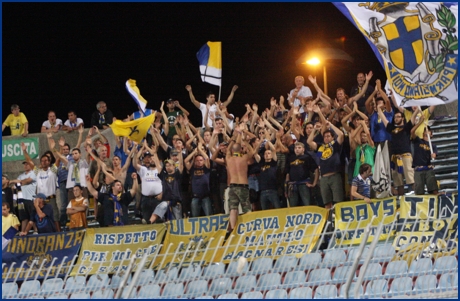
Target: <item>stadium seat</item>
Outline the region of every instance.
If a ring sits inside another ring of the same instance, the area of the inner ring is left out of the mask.
[[[125,286],[123,289],[121,296],[121,299],[136,299],[137,297],[137,286],[133,286],[133,289],[132,289],[130,294],[128,296],[128,286]],[[115,294],[116,296],[116,293]]]
[[[386,243],[388,244],[378,245],[375,247],[373,254],[373,259],[376,259],[380,261],[387,261],[391,259],[395,255],[395,251],[394,247],[390,244]]]
[[[431,272],[432,270],[432,262],[430,258],[421,258],[417,260],[413,260],[409,268],[409,275],[415,276],[416,275],[423,275]]]
[[[356,299],[355,294],[355,289],[356,285],[358,285],[356,282],[351,282],[350,286],[348,290],[348,298],[351,299]],[[341,298],[345,296],[345,286],[343,283],[340,288],[340,293],[339,297],[341,297]],[[362,285],[359,285],[359,291],[359,296],[363,296],[363,294],[364,290]]]
[[[297,257],[285,255],[286,256],[280,256],[276,261],[274,267],[274,271],[279,272],[291,271],[291,270],[295,269],[299,261]]]
[[[217,278],[213,279],[209,290],[209,294],[216,295],[226,294],[232,290],[232,283],[233,283],[232,279],[228,277],[223,277],[225,278]]]
[[[221,262],[222,263],[213,263],[204,268],[203,276],[208,279],[209,278],[213,278],[217,276],[220,276],[225,274],[225,264]]]
[[[81,292],[85,291],[86,287],[86,277],[84,276],[78,275],[80,276],[72,276],[68,278],[65,282],[64,289],[65,293],[70,293]]]
[[[307,253],[302,256],[299,261],[297,269],[300,270],[312,269],[317,267],[321,264],[322,260],[321,254],[319,253]]]
[[[454,273],[449,273],[443,274],[440,278],[438,287],[441,291],[454,290],[458,290],[458,272],[452,272]]]
[[[273,266],[273,262],[271,258],[258,258],[252,262],[251,269],[251,274],[259,274],[270,271],[271,270]]]
[[[227,268],[226,275],[227,276],[234,276],[239,274],[237,272],[238,260],[236,260],[231,262],[230,263]],[[245,261],[242,269],[241,273],[247,273],[249,270],[249,266],[247,261]]]
[[[174,280],[177,279],[178,275],[178,271],[179,271],[177,267],[172,267],[168,270],[163,269],[159,271],[158,271],[154,281],[154,283],[159,283],[166,282],[170,280]]]
[[[205,296],[201,296],[194,298],[197,299],[215,299],[211,296],[203,295]]]
[[[228,294],[223,294],[218,297],[217,299],[238,299],[238,295],[234,293],[226,293]]]
[[[90,291],[94,291],[95,292],[104,289],[108,288],[109,286],[110,278],[109,280],[108,274],[95,274],[90,277],[86,285],[86,286]]]
[[[455,256],[454,256],[448,255],[450,256],[446,256],[438,257],[435,262],[432,270],[438,274],[441,274],[441,272],[450,272],[454,271],[458,269],[458,261]]]
[[[366,270],[364,274],[364,278],[362,279],[369,279],[367,280],[378,278],[376,277],[382,276],[382,266],[378,263],[369,263]],[[359,271],[359,273],[362,273],[363,271],[363,267],[361,267]]]
[[[75,292],[77,293],[72,293],[70,297],[70,299],[90,299],[90,294],[85,292]]]
[[[114,295],[114,291],[112,289],[108,288],[106,289],[96,290],[92,295],[92,299],[113,299]]]
[[[118,289],[118,288],[120,285],[125,276],[125,274],[122,275],[116,274],[115,273],[112,277],[112,279],[110,285],[112,289]],[[132,274],[130,273],[127,280],[128,281],[124,284],[126,285],[130,284],[130,283],[132,279]]]
[[[359,247],[355,247],[348,249],[347,257],[347,261],[351,263],[353,263],[358,254]],[[360,261],[362,261],[368,256],[369,252],[369,248],[367,245],[364,249],[362,255],[361,253],[361,257]]]
[[[42,293],[46,295],[50,293],[62,292],[64,284],[64,283],[63,279],[59,278],[49,278],[45,280],[44,280],[42,285],[41,292]]]
[[[286,273],[286,274],[284,278],[284,282],[282,286],[280,287],[287,288],[292,288],[296,286],[301,286],[305,284],[306,282],[306,275],[304,271],[294,271]]]
[[[257,282],[256,281],[256,277],[253,275],[248,275],[244,276],[238,277],[235,283],[235,289],[234,289],[236,293],[245,292],[251,291],[251,289],[256,287]]]
[[[255,292],[247,292],[243,293],[240,299],[263,299],[263,297],[262,293],[258,291],[253,291]]]
[[[205,280],[195,280],[188,283],[187,288],[186,295],[187,293],[188,297],[194,297],[201,296],[208,291],[208,282]]]
[[[15,295],[18,293],[18,286],[16,282],[11,282],[7,283],[2,283],[2,299],[7,299],[9,295],[10,296]]]
[[[258,289],[263,290],[274,289],[278,288],[281,284],[281,275],[278,273],[266,273],[268,274],[264,274],[259,277],[258,285]]]
[[[67,294],[59,293],[55,293],[57,294],[52,294],[45,298],[48,299],[69,299],[69,296]]]
[[[398,296],[407,295],[411,294],[413,281],[411,277],[399,277],[394,279],[391,284],[389,294],[393,297]]]
[[[385,276],[389,276],[393,278],[397,276],[402,276],[408,273],[408,265],[406,261],[405,260],[401,260],[399,261],[390,261],[387,266],[385,272]]]
[[[312,288],[308,287],[298,287],[300,288],[295,288],[291,290],[289,295],[289,299],[312,299]]]
[[[141,287],[138,294],[137,299],[152,299],[159,298],[161,289],[159,285],[155,284],[150,284],[142,286]]]
[[[265,298],[266,299],[287,299],[288,295],[286,291],[287,290],[281,289],[273,289],[275,290],[270,290],[266,293]]]
[[[202,271],[201,266],[197,265],[190,265],[190,266],[183,268],[182,269],[179,278],[179,280],[185,281],[186,280],[191,280],[195,279],[201,275]]]
[[[324,299],[337,298],[337,289],[336,285],[321,285],[317,287],[314,294],[314,299]]]
[[[426,293],[433,292],[436,290],[437,284],[437,279],[435,275],[421,275],[419,276],[418,276],[415,282],[414,288],[414,292],[418,294],[421,293]]]
[[[388,284],[386,279],[374,279],[367,283],[365,295],[369,297],[370,298],[380,298],[387,295],[388,291]]]
[[[331,273],[330,269],[326,268],[320,268],[322,269],[318,269],[310,270],[310,272],[308,276],[308,284],[315,283],[321,283],[330,282],[331,280]]]
[[[323,265],[326,265],[327,267],[338,266],[338,265],[346,262],[346,255],[343,249],[331,249],[329,250],[324,250],[325,254],[323,260]]]
[[[352,271],[352,267],[351,265],[348,265],[344,266],[340,266],[336,268],[332,279],[334,283],[340,283],[345,282],[348,278],[349,275]]]
[[[154,282],[155,276],[155,272],[151,269],[143,269],[140,274],[137,281],[136,286],[141,286],[149,284]]]
[[[183,283],[167,283],[164,288],[163,291],[162,295],[163,299],[165,297],[172,299],[173,298],[177,298],[178,296],[182,296],[184,292],[184,288]]]

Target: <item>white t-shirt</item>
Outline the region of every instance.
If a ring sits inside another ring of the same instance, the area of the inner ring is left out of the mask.
[[[301,103],[299,98],[296,98],[299,97],[299,96],[302,97],[312,96],[312,93],[309,87],[305,86],[302,86],[297,95],[297,96],[294,100],[293,106],[300,106]],[[290,95],[292,98],[293,92],[294,92],[296,88],[295,88],[290,91]],[[303,107],[300,107],[299,112],[299,113],[303,113],[304,111]]]
[[[82,119],[77,117],[77,122],[75,123],[71,123],[69,119],[64,123],[64,125],[72,128],[78,127],[79,125],[84,123]]]
[[[79,169],[79,182],[80,186],[85,187],[87,187],[86,180],[86,176],[88,173],[89,166],[86,160],[80,159],[78,163]],[[75,163],[73,160],[72,162],[68,161],[67,167],[68,171],[68,174],[66,186],[67,189],[73,188],[76,184],[76,182],[73,176],[74,166],[75,168]]]
[[[138,172],[139,175],[142,181],[142,187],[141,191],[142,195],[147,196],[157,195],[161,193],[162,193],[162,183],[160,178],[159,177],[158,171],[155,167],[155,169],[148,169],[144,166],[141,166]]]
[[[47,129],[48,129],[52,128],[51,123],[50,124],[49,120],[45,120],[47,121],[43,122],[42,126],[46,128]],[[62,126],[62,120],[60,119],[56,119],[54,127],[58,126]]]
[[[53,164],[45,171],[42,169],[38,169],[35,165],[34,170],[34,172],[36,176],[37,184],[37,193],[42,193],[46,195],[44,196],[48,196],[55,195],[56,191],[57,177],[57,168],[55,164]]]
[[[84,199],[83,201],[83,205],[89,206],[89,203],[87,199]],[[65,208],[70,209],[72,208],[72,204],[70,200],[67,207]],[[84,197],[81,197],[77,200],[80,200]]]
[[[33,170],[28,173],[24,172],[25,173],[20,174],[17,179],[19,180],[32,179],[32,181],[30,184],[24,185],[21,186],[21,190],[23,195],[23,199],[29,200],[33,200],[33,197],[36,193],[37,182],[37,178]]]
[[[210,116],[213,112],[215,114],[217,109],[216,108],[216,104],[213,104],[210,108],[208,114],[208,118],[207,122],[209,127],[212,127],[212,119],[211,121]],[[203,129],[205,127],[205,123],[204,118],[206,114],[206,110],[207,110],[206,104],[200,103],[200,110],[202,114],[202,125]]]

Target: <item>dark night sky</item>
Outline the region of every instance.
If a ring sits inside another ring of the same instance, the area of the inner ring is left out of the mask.
[[[126,80],[131,78],[136,80],[141,93],[153,109],[158,109],[161,101],[173,97],[191,112],[193,122],[198,124],[201,119],[200,112],[190,102],[185,86],[191,83],[197,100],[205,102],[204,94],[210,90],[218,94],[218,87],[201,82],[196,54],[200,47],[208,41],[222,41],[223,71],[222,99],[226,99],[233,85],[237,83],[239,87],[229,112],[242,116],[245,103],[257,102],[264,109],[272,96],[286,95],[294,86],[294,78],[297,74],[308,76],[316,71],[296,67],[295,62],[303,53],[321,42],[342,48],[355,59],[355,63],[342,70],[328,69],[328,94],[343,86],[347,92],[356,81],[356,73],[373,69],[374,78],[384,79],[384,72],[361,33],[330,3],[66,3],[3,3],[3,81],[2,120],[9,114],[11,103],[18,103],[30,121],[30,132],[38,132],[50,109],[56,110],[58,118],[65,122],[68,110],[74,109],[87,125],[98,101],[104,100],[117,118],[124,118],[138,108],[124,87]],[[343,44],[334,44],[341,36],[346,38]],[[322,72],[317,72],[321,86]]]

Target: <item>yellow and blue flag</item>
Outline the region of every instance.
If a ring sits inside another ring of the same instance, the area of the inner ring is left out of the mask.
[[[136,81],[132,79],[128,79],[126,83],[126,87],[128,91],[133,98],[134,100],[137,104],[142,112],[146,112],[145,111],[147,104],[147,100],[146,100],[141,96],[140,91],[136,84]]]
[[[394,95],[399,106],[417,106],[445,104],[458,99],[458,23],[458,3],[454,2],[338,2],[334,4],[364,35],[386,72],[388,84]]]
[[[203,45],[197,53],[197,57],[199,64],[202,81],[218,86],[221,86],[222,80],[222,63],[221,46],[221,42],[212,42],[208,41],[205,45]]]
[[[114,134],[114,135],[122,137],[127,137],[136,142],[139,143],[143,140],[149,130],[150,126],[154,122],[155,118],[155,114],[151,114],[151,115],[141,118],[126,122],[119,120],[115,120],[110,126]]]

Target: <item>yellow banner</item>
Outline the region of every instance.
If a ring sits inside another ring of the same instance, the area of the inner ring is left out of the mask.
[[[372,199],[372,203],[368,204],[364,201],[352,201],[337,203],[335,206],[335,229],[341,231],[340,235],[336,239],[338,244],[359,244],[361,241],[361,237],[364,233],[364,230],[371,221],[373,226],[367,242],[374,240],[374,233],[378,224],[383,220],[384,227],[378,240],[386,240],[388,235],[393,236],[395,232],[395,229],[390,229],[395,218],[397,208],[395,198],[391,198],[381,199]],[[377,217],[372,221],[373,216]]]
[[[154,265],[154,269],[167,268],[170,266],[186,266],[198,264],[201,265],[211,262],[216,262],[221,261],[217,250],[222,245],[226,232],[228,221],[228,215],[214,215],[210,216],[184,219],[171,221],[170,228],[166,235],[163,248]]]
[[[90,275],[98,273],[115,273],[121,270],[126,270],[129,264],[130,259],[134,254],[139,259],[143,257],[145,253],[154,254],[161,243],[166,231],[166,227],[163,223],[153,225],[133,225],[120,227],[88,228],[82,244],[78,260],[71,273],[71,277],[82,273]],[[151,263],[151,259],[147,259],[146,266]]]
[[[304,253],[309,253],[315,245],[319,238],[327,219],[328,210],[326,209],[314,206],[297,207],[260,211],[245,214],[239,216],[237,225],[222,249],[222,262],[227,263],[242,256],[253,260],[259,257],[270,257],[276,259],[283,255],[295,255],[300,258]]]
[[[400,205],[400,215],[398,224],[398,232],[393,244],[396,250],[406,244],[429,242],[434,236],[437,239],[448,240],[453,238],[457,238],[456,232],[458,229],[457,219],[458,221],[458,193],[451,195],[441,195],[437,196],[433,195],[402,197]]]

